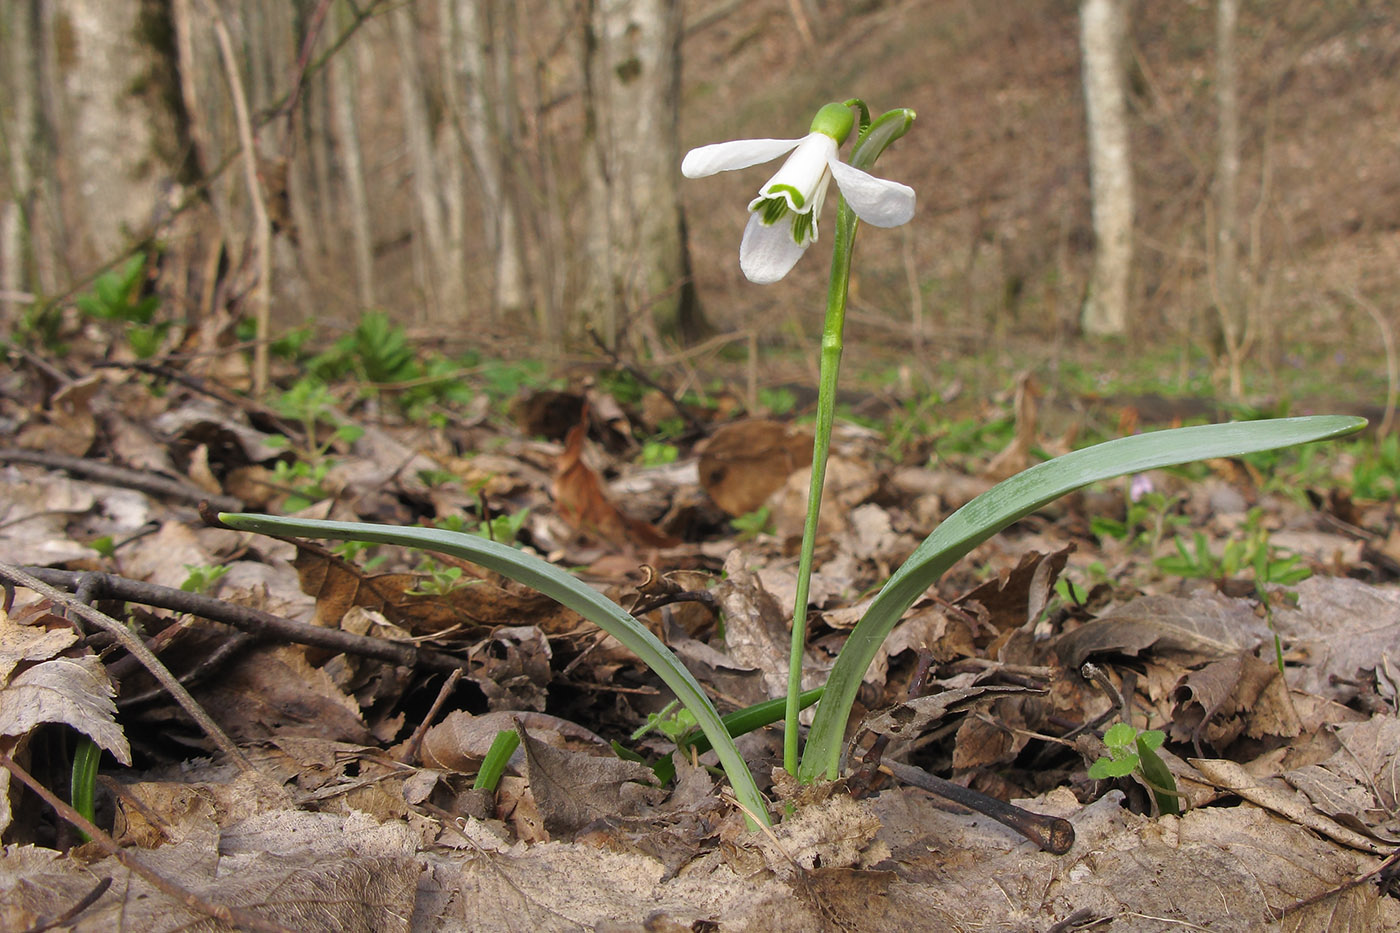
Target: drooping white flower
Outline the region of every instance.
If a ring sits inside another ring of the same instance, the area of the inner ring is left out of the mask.
[[[829,103],[818,112],[808,135],[800,139],[750,139],[713,144],[690,150],[681,163],[684,176],[696,178],[764,163],[791,152],[781,168],[760,188],[758,196],[749,205],[750,216],[740,247],[740,267],[748,279],[761,285],[782,279],[818,236],[817,223],[829,183],[833,179],[858,218],[879,227],[894,227],[910,221],[915,207],[915,191],[906,185],[873,176],[840,161],[839,149],[855,123],[849,106]]]

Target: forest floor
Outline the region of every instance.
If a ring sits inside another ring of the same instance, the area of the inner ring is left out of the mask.
[[[781,818],[772,833],[750,832],[709,759],[678,755],[668,692],[628,651],[571,611],[469,563],[394,548],[256,537],[205,522],[196,507],[443,527],[517,544],[567,569],[645,619],[727,712],[782,694],[811,436],[803,393],[768,385],[756,410],[715,382],[679,391],[621,363],[557,374],[490,359],[423,394],[421,380],[366,380],[404,333],[367,322],[370,339],[319,358],[279,362],[280,393],[263,405],[225,387],[239,355],[142,365],[85,334],[64,358],[26,350],[0,385],[10,445],[0,452],[0,573],[39,576],[56,590],[17,589],[0,622],[0,748],[19,766],[1,773],[0,929],[169,930],[208,924],[291,930],[1255,930],[1360,930],[1400,926],[1392,876],[1400,813],[1400,563],[1394,438],[1364,437],[1285,454],[1219,461],[1102,484],[1057,502],[982,545],[909,609],[872,665],[859,698],[847,778],[834,785],[796,789],[778,772],[779,730],[745,735],[740,746]],[[862,416],[857,395],[838,426],[811,599],[807,686],[817,685],[871,594],[946,514],[1020,467],[1099,437],[1215,415],[1086,402],[1048,429],[1032,377],[965,410],[900,402]],[[1163,731],[1162,757],[1181,798],[1162,798],[1137,776],[1089,778],[1123,709],[1134,727]],[[66,799],[78,735],[104,748],[95,797],[100,838],[86,843],[18,774]],[[923,788],[931,774],[1038,815],[1019,831]],[[493,792],[472,788],[492,740],[504,729],[524,742]],[[137,633],[190,693],[185,707],[111,633]],[[870,741],[894,715],[919,722],[881,746]],[[79,601],[115,621],[103,629],[73,607]]]

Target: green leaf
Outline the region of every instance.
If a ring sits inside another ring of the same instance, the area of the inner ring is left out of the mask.
[[[219,519],[230,527],[251,532],[359,541],[420,548],[464,558],[503,575],[553,599],[598,625],[640,658],[661,679],[692,714],[711,743],[729,779],[737,799],[758,821],[768,822],[766,804],[746,764],[716,710],[695,678],[653,633],[615,603],[561,569],[527,553],[469,534],[422,527],[405,528],[373,524],[285,518],[267,515],[220,513]]]
[[[1307,417],[1189,427],[1116,439],[1041,463],[995,486],[950,515],[890,578],[851,633],[829,676],[826,693],[819,703],[798,776],[805,782],[838,777],[840,754],[849,715],[858,689],[878,650],[900,617],[946,570],[981,543],[1004,528],[1067,493],[1097,481],[1197,460],[1227,457],[1342,436],[1361,430],[1367,421],[1349,416],[1313,416]]]
[[[1137,733],[1136,740],[1140,754],[1143,749],[1154,750],[1162,746],[1165,736],[1162,730],[1152,729],[1154,730],[1144,730]]]
[[[1122,748],[1133,743],[1138,734],[1138,730],[1128,723],[1118,722],[1105,731],[1103,741],[1111,748]]]
[[[497,788],[511,757],[520,743],[520,736],[515,730],[500,730],[496,735],[479,769],[473,785],[473,789],[494,792]]]
[[[1130,755],[1123,758],[1111,758],[1101,757],[1094,762],[1088,770],[1088,776],[1093,779],[1098,780],[1114,779],[1124,777],[1132,773],[1138,765],[1138,755]]]
[[[1139,735],[1137,744],[1142,774],[1152,790],[1160,812],[1164,814],[1176,814],[1180,812],[1176,784],[1174,778],[1166,764],[1156,753],[1155,748],[1161,744],[1160,738],[1155,744],[1149,744],[1146,737],[1155,733],[1160,736],[1160,730],[1150,730]]]

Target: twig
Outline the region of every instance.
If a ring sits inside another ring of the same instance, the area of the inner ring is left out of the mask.
[[[593,327],[589,326],[587,330],[588,335],[600,351],[616,366],[626,371],[644,385],[659,392],[687,425],[687,431],[696,434],[704,434],[704,427],[696,417],[686,409],[676,397],[645,372],[634,364],[622,359],[616,351],[606,343]]]
[[[114,637],[127,650],[137,657],[152,675],[222,751],[244,772],[257,772],[256,768],[194,699],[185,688],[128,627],[71,596],[53,587],[18,567],[0,562],[0,576],[16,584],[34,591],[57,605],[61,605]]]
[[[131,853],[118,846],[110,836],[56,796],[4,753],[0,751],[0,764],[56,811],[61,818],[84,832],[105,852],[116,859],[131,872],[141,877],[158,890],[192,910],[237,928],[275,933],[293,933],[286,928],[241,908],[212,903],[168,880],[144,865]]]
[[[1075,838],[1074,826],[1066,819],[1038,814],[931,774],[918,767],[898,762],[886,762],[879,766],[901,781],[938,795],[989,817],[1016,831],[1045,851],[1062,856],[1072,848]]]
[[[243,502],[234,497],[211,494],[197,486],[149,473],[89,459],[42,451],[17,448],[0,448],[0,461],[31,464],[63,470],[76,476],[82,476],[101,482],[193,504],[206,500],[222,511],[242,511]]]
[[[461,678],[463,670],[459,667],[448,676],[429,710],[411,736],[398,757],[399,762],[410,765],[416,757],[420,746],[428,730],[435,721],[440,710]]]
[[[119,599],[186,613],[227,624],[258,637],[292,642],[375,659],[406,667],[425,668],[447,673],[461,669],[465,663],[449,654],[369,636],[292,621],[261,610],[233,604],[211,597],[105,573],[64,571],[41,568],[24,568],[35,577],[47,583],[69,589],[88,586],[97,598]]]
[[[24,933],[44,933],[48,930],[57,927],[70,925],[78,916],[99,899],[111,886],[112,880],[110,876],[103,878],[86,894],[60,915],[50,918],[40,918],[36,924],[28,928]]]

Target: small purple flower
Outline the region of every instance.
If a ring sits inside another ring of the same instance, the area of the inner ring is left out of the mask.
[[[1145,473],[1137,473],[1132,476],[1128,493],[1130,501],[1135,503],[1156,490],[1150,476]]]

